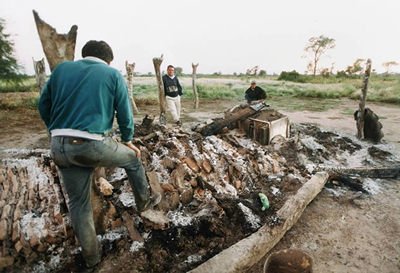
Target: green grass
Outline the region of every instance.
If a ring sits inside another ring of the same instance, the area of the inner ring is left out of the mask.
[[[0,80],[0,93],[19,92],[36,92],[39,90],[38,89],[35,78],[34,77],[30,77],[20,82],[21,83],[8,82]]]
[[[216,85],[203,85],[201,84],[197,85],[198,94],[200,98],[240,98],[243,94],[243,90],[238,88],[232,88],[231,82],[226,84]],[[158,89],[156,85],[137,85],[133,84],[133,95],[135,99],[142,102],[147,100],[148,101],[158,101]],[[182,98],[192,99],[194,95],[191,86],[183,86],[184,93]]]
[[[348,98],[358,100],[360,95],[360,91],[362,86],[362,81],[361,77],[355,78],[337,78],[334,76],[328,77],[304,75],[307,83],[297,83],[286,81],[276,81],[277,76],[256,77],[259,85],[266,90],[268,99],[279,98],[288,101],[298,98],[322,99],[326,100],[333,99]],[[199,75],[199,79],[211,79],[220,78],[221,81],[210,83],[204,83],[204,81],[197,85],[200,98],[206,98],[210,99],[219,98],[227,98],[240,99],[244,98],[244,92],[248,88],[250,79],[256,78],[254,77],[242,75],[234,76]],[[400,75],[372,75],[370,79],[369,87],[367,95],[367,101],[400,104]],[[153,104],[158,102],[158,87],[154,84],[133,84],[133,94],[136,101],[140,104]],[[30,77],[18,84],[14,83],[9,83],[0,80],[0,93],[17,92],[37,92],[37,88],[34,76]],[[183,98],[192,99],[193,97],[192,87],[190,85],[183,86],[184,92]],[[11,107],[18,107],[26,104],[26,101],[21,104],[16,102],[8,104]],[[318,104],[315,108],[324,108],[319,100]],[[29,105],[33,105],[36,101],[32,101]]]

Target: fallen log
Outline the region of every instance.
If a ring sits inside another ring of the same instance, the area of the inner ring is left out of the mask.
[[[208,272],[218,273],[237,272],[244,272],[257,262],[275,246],[289,229],[297,222],[305,208],[315,197],[322,189],[327,181],[328,177],[328,173],[318,173],[300,188],[296,194],[286,201],[282,207],[277,213],[278,217],[283,220],[282,224],[277,226],[271,227],[267,225],[262,226],[257,232],[226,249],[204,263],[189,272],[193,273]]]
[[[248,107],[241,109],[231,115],[227,116],[226,118],[218,119],[200,129],[200,134],[204,136],[208,136],[218,134],[223,128],[228,127],[232,125],[239,120],[243,120],[257,113],[258,111],[251,108],[251,107]]]
[[[369,167],[345,168],[318,168],[318,171],[325,171],[331,175],[352,176],[356,176],[374,178],[395,178],[400,176],[400,165],[395,165],[391,166],[387,166]]]

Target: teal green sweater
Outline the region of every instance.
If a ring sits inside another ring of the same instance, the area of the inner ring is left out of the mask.
[[[115,69],[110,67],[105,63],[85,59],[76,61],[67,61],[60,64],[55,68],[44,88],[40,98],[38,107],[40,115],[44,121],[49,131],[56,129],[75,129],[103,135],[107,134],[112,128],[115,111],[123,142],[132,140],[134,129],[134,124],[132,111],[126,84],[122,75]]]

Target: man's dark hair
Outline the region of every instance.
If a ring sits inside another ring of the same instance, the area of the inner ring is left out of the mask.
[[[91,40],[86,43],[82,49],[82,57],[84,58],[88,56],[91,56],[99,58],[103,60],[108,63],[110,63],[113,59],[113,52],[111,48],[106,42],[102,41]]]
[[[175,68],[174,67],[173,65],[169,65],[168,64],[167,69],[171,68]]]

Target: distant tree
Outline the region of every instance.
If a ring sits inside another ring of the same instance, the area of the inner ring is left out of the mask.
[[[307,68],[310,72],[311,70],[314,76],[316,75],[316,74],[318,62],[319,62],[321,57],[326,51],[335,47],[335,39],[327,37],[321,35],[317,37],[311,37],[308,41],[308,43],[304,50],[312,55],[312,60],[308,63]]]
[[[352,66],[347,66],[347,67],[345,71],[348,75],[357,75],[362,74],[365,66],[366,60],[364,59],[358,58],[353,64]]]
[[[320,68],[320,73],[323,77],[328,78],[330,76],[330,72],[328,68],[322,68],[321,70]]]
[[[387,74],[391,73],[390,72],[391,67],[393,66],[397,66],[400,64],[395,61],[388,61],[390,62],[385,62],[381,65],[385,68]]]
[[[177,76],[181,76],[183,73],[183,69],[180,67],[175,67],[175,75]]]
[[[13,55],[14,49],[14,44],[9,38],[10,34],[4,33],[5,24],[4,20],[0,18],[0,79],[3,79],[7,81],[21,81],[21,75],[17,72],[20,67],[17,62]]]
[[[266,76],[266,70],[260,70],[258,76]]]

